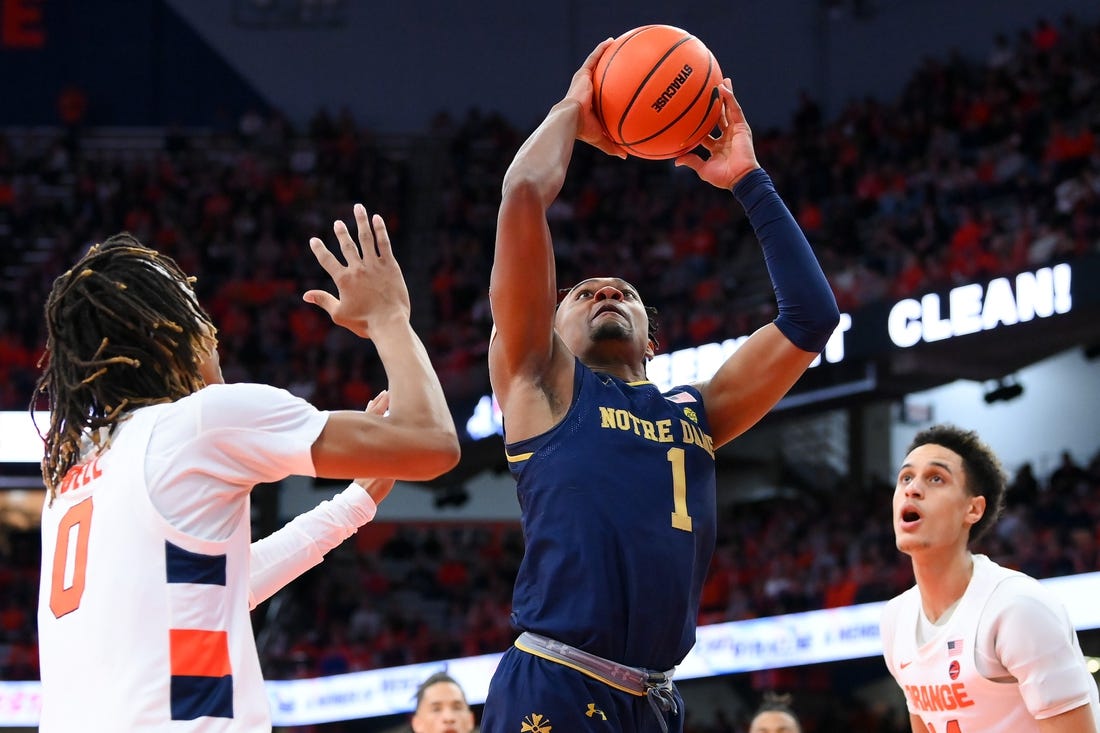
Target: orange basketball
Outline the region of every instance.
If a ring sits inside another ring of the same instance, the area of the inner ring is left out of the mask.
[[[723,77],[715,57],[701,41],[684,30],[669,25],[649,25],[636,28],[618,37],[600,58],[594,72],[594,109],[610,139],[636,157],[652,159],[674,158],[693,149],[718,123],[722,107],[718,89]]]

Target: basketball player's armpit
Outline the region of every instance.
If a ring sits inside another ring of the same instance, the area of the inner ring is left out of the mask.
[[[805,352],[817,353],[822,350],[839,322],[839,310],[831,289],[812,250],[801,229],[776,191],[768,174],[760,168],[745,176],[732,190],[743,206],[760,242],[776,296],[779,313],[774,323],[790,341]]]

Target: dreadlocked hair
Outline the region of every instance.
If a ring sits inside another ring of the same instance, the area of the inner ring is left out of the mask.
[[[205,383],[198,367],[216,346],[214,325],[193,294],[193,279],[185,275],[173,259],[147,247],[128,233],[119,233],[94,246],[69,270],[55,280],[45,306],[47,344],[38,365],[42,370],[31,401],[32,413],[39,394],[47,394],[51,424],[43,438],[45,445],[42,474],[52,502],[67,471],[81,459],[81,440],[89,439],[102,450],[127,411],[143,406],[170,402],[199,390]]]

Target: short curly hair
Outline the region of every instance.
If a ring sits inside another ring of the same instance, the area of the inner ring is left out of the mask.
[[[963,429],[953,425],[940,424],[920,431],[914,438],[907,450],[907,454],[918,447],[929,444],[939,445],[960,455],[965,476],[965,488],[971,496],[983,496],[987,500],[984,514],[971,528],[969,540],[974,541],[985,535],[1003,513],[1008,479],[1000,461],[992,449],[980,439],[976,432]]]

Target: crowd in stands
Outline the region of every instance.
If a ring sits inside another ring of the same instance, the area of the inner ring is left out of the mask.
[[[147,133],[98,135],[93,131],[68,131],[56,134],[0,130],[0,235],[6,244],[0,251],[0,409],[26,409],[37,373],[36,363],[44,342],[41,309],[53,280],[90,245],[120,230],[130,231],[141,241],[170,253],[188,273],[197,275],[196,291],[218,327],[223,370],[228,381],[257,381],[285,387],[325,408],[363,404],[384,386],[385,378],[371,352],[344,330],[332,327],[321,310],[303,306],[300,295],[308,288],[325,286],[306,243],[314,235],[333,243],[332,222],[339,217],[350,222],[353,202],[366,202],[385,217],[396,240],[401,237],[408,195],[408,168],[402,151],[381,145],[346,112],[333,116],[322,110],[304,132],[297,133],[280,117],[244,116],[237,134],[189,134],[168,130],[150,140]]]
[[[458,122],[441,113],[429,133],[446,146],[430,177],[439,188],[432,219],[417,225],[409,200],[417,180],[408,148],[393,148],[356,125],[348,114],[321,113],[301,132],[279,117],[248,116],[235,136],[167,132],[160,147],[132,150],[94,144],[80,131],[38,135],[0,132],[0,314],[0,409],[26,408],[42,343],[41,308],[51,280],[89,244],[123,228],[165,251],[200,278],[196,287],[219,329],[226,379],[281,385],[325,408],[364,404],[385,382],[370,351],[300,302],[300,292],[322,283],[305,254],[309,236],[328,236],[333,218],[350,218],[351,204],[359,200],[385,215],[398,248],[415,233],[432,273],[416,303],[431,316],[426,341],[450,397],[464,400],[488,388],[484,360],[490,324],[487,287],[501,178],[523,134],[497,113],[473,112]],[[1100,252],[1100,26],[1082,26],[1068,16],[1057,26],[1044,22],[1013,37],[998,36],[985,60],[953,55],[925,60],[895,100],[855,99],[830,121],[806,95],[786,130],[755,129],[758,154],[813,243],[843,310]],[[266,676],[302,677],[499,651],[513,640],[508,618],[511,585],[523,548],[517,525],[368,527],[388,537],[375,551],[350,544],[258,610],[256,624]],[[661,343],[665,351],[747,333],[774,317],[774,300],[755,241],[731,198],[667,163],[615,159],[579,145],[566,187],[550,211],[562,285],[596,274],[621,273],[661,312]],[[700,622],[713,623],[884,599],[912,584],[910,563],[895,550],[888,518],[889,485],[843,486],[827,494],[732,505],[719,522],[718,547],[703,594]],[[977,550],[1039,578],[1100,569],[1100,453],[1085,467],[1066,463],[1041,481],[1025,466],[1015,473],[1008,514]],[[34,533],[0,532],[0,680],[37,678],[34,630],[39,549]],[[881,523],[834,508],[837,494],[850,506],[880,506]]]
[[[408,269],[431,262],[423,283],[416,282],[415,313],[449,397],[457,404],[486,393],[485,355],[491,322],[487,286],[503,172],[524,135],[500,114],[472,110],[460,122],[441,112],[421,143],[386,144],[355,124],[350,114],[319,112],[304,131],[279,116],[245,115],[237,135],[194,136],[168,130],[160,147],[131,150],[93,145],[78,130],[31,138],[0,135],[0,271],[13,272],[0,278],[0,409],[25,407],[42,342],[40,307],[52,277],[89,244],[123,228],[170,253],[199,277],[198,292],[219,325],[226,377],[282,385],[324,407],[362,403],[385,382],[368,350],[324,322],[323,313],[303,307],[297,295],[316,281],[313,267],[303,265],[307,237],[330,233],[330,224],[359,200],[385,215]],[[855,99],[830,121],[806,93],[786,129],[755,129],[758,156],[813,243],[843,310],[983,278],[1031,269],[1097,251],[1100,240],[1100,164],[1096,136],[1100,121],[1100,28],[1065,17],[1058,27],[1044,21],[1010,39],[999,35],[985,60],[956,55],[925,59],[895,100]],[[775,317],[774,299],[756,242],[733,199],[670,163],[612,158],[579,144],[565,188],[550,210],[561,285],[610,271],[642,285],[644,299],[659,310],[661,349],[667,351],[745,334]],[[410,148],[432,150],[426,174],[410,170]]]
[[[895,100],[856,99],[829,121],[809,94],[803,94],[790,125],[784,129],[753,128],[759,158],[814,246],[843,312],[876,302],[1036,268],[1096,251],[1100,245],[1100,165],[1096,137],[1100,129],[1100,29],[1066,17],[1058,28],[1044,19],[1012,40],[999,35],[985,60],[956,55],[925,59]],[[660,311],[661,349],[668,351],[746,334],[775,317],[774,297],[754,238],[732,197],[698,182],[693,172],[653,161],[618,160],[580,144],[561,195],[550,209],[561,286],[592,276],[618,274],[639,285],[646,302]],[[459,124],[441,118],[435,132],[453,140],[445,172],[448,193],[433,236],[437,252],[432,289],[438,326],[431,338],[433,350],[444,366],[462,369],[483,359],[490,324],[487,289],[500,180],[521,136],[499,116],[473,113]]]

